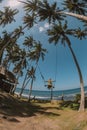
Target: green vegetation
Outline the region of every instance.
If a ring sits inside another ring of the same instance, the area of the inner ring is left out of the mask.
[[[21,1],[23,5],[23,8],[25,13],[22,20],[23,20],[23,24],[17,27],[16,26],[12,32],[10,32],[4,28],[12,23],[15,21],[17,22],[17,19],[15,19],[15,15],[17,15],[18,11],[17,9],[10,9],[10,7],[5,7],[3,11],[0,10],[0,25],[3,29],[2,33],[0,37],[0,65],[4,66],[11,71],[13,71],[18,81],[21,76],[24,76],[24,81],[22,85],[21,90],[20,97],[27,85],[29,86],[30,92],[30,96],[32,90],[34,79],[35,81],[36,75],[37,67],[41,59],[44,60],[44,57],[47,51],[42,45],[41,41],[37,41],[32,37],[34,36],[26,36],[25,29],[30,30],[36,23],[43,22],[47,22],[51,25],[50,29],[47,30],[46,34],[48,35],[49,39],[49,43],[54,43],[52,44],[57,45],[61,40],[61,44],[65,46],[65,43],[69,48],[71,53],[77,69],[79,75],[81,90],[81,101],[79,109],[80,111],[84,111],[85,104],[84,89],[84,82],[82,74],[76,57],[71,45],[72,44],[71,37],[76,38],[81,40],[87,38],[87,4],[86,0],[80,0],[82,1],[76,0],[71,0],[73,1],[65,0],[62,4],[62,8],[58,7],[57,2],[52,2],[54,3],[50,5],[49,1],[45,0],[41,1],[37,0],[30,1],[32,0],[26,0],[25,2]],[[72,17],[78,18],[76,19],[81,22],[83,28],[79,27],[71,28],[69,25],[69,19],[65,19],[68,15]],[[24,38],[23,42],[22,40],[21,42],[21,47],[18,43],[18,41],[23,35]],[[14,92],[16,87],[16,85],[12,91],[13,94]]]
[[[15,128],[14,125],[15,125],[17,129],[18,124],[22,123],[23,118],[24,119],[23,124],[25,121],[27,125],[28,122],[28,128],[32,128],[30,127],[34,124],[34,120],[38,122],[38,127],[35,123],[36,129],[41,126],[42,130],[43,130],[46,126],[46,130],[48,128],[50,130],[52,129],[53,130],[57,129],[62,130],[86,130],[87,128],[87,111],[81,113],[79,112],[75,109],[74,110],[70,107],[61,106],[60,108],[60,104],[56,103],[44,102],[40,102],[38,101],[29,103],[26,99],[18,99],[15,94],[15,96],[13,96],[9,94],[0,92],[0,122],[2,118],[3,120],[4,124],[5,123],[4,121],[8,121],[10,127],[11,125],[13,129]],[[26,125],[23,125],[21,129],[26,128]],[[43,129],[42,123],[43,121],[44,128]],[[69,102],[68,106],[72,103]],[[8,128],[8,126],[5,127]],[[28,118],[31,117],[33,118]]]

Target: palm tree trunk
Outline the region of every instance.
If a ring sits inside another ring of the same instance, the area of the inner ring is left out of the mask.
[[[61,11],[56,13],[61,14],[63,14],[75,17],[81,20],[86,21],[87,21],[87,16],[82,15],[70,12],[67,12]]]
[[[3,50],[0,56],[0,66],[2,64],[3,52],[4,52]]]
[[[14,94],[17,86],[17,84],[15,84],[13,90],[12,88],[11,94],[15,95]],[[19,76],[19,74],[17,78],[16,78],[18,82]]]
[[[33,83],[34,79],[32,77],[31,83],[29,95],[29,100],[28,101],[30,102],[31,95],[32,91]]]
[[[81,94],[81,98],[79,111],[84,111],[85,105],[85,101],[84,88],[84,84],[82,74],[78,63],[75,55],[70,45],[69,44],[69,48],[71,52],[75,63],[78,71],[80,80]]]
[[[79,111],[84,111],[85,107],[85,99],[84,88],[84,84],[82,74],[77,60],[73,50],[71,46],[70,39],[69,41],[68,37],[64,36],[66,37],[67,44],[70,50],[74,60],[75,64],[76,65],[79,76],[80,81],[81,93],[81,97],[80,104]]]
[[[23,93],[25,86],[26,79],[27,77],[27,72],[26,74],[22,85],[20,94],[19,94],[21,98],[22,93]]]
[[[51,88],[51,102],[53,98],[53,85]]]
[[[33,75],[30,88],[29,99],[28,101],[30,102],[30,98],[32,91],[33,84],[34,80],[34,77],[35,76]],[[36,66],[34,72],[34,74],[35,74],[38,64],[38,60],[37,59]]]

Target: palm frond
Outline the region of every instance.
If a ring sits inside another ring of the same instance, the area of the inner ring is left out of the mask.
[[[10,23],[14,21],[15,21],[14,16],[15,15],[19,12],[18,11],[17,9],[12,10],[12,9],[9,8],[11,7],[4,7],[4,12],[0,11],[0,25],[6,26],[5,25]]]

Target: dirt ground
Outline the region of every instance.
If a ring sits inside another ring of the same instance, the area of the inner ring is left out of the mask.
[[[47,102],[41,103],[34,102],[32,103],[27,103],[26,101],[17,99],[7,94],[4,94],[4,95],[0,93],[0,130],[36,130],[87,130],[87,110],[84,112],[79,112],[75,110],[72,110],[68,108],[64,109],[60,109],[58,106],[58,104],[46,103]]]

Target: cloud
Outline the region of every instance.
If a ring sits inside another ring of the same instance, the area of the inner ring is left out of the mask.
[[[51,24],[47,23],[43,24],[45,25],[39,27],[39,32],[41,32],[45,31],[51,27],[49,26],[53,26]]]
[[[45,30],[43,26],[42,28],[40,25],[39,30],[39,32],[43,32]]]
[[[7,5],[8,6],[12,7],[16,7],[20,6],[21,3],[17,0],[8,0]]]
[[[44,28],[49,28],[50,26],[50,24],[49,23],[45,23],[44,26]]]

